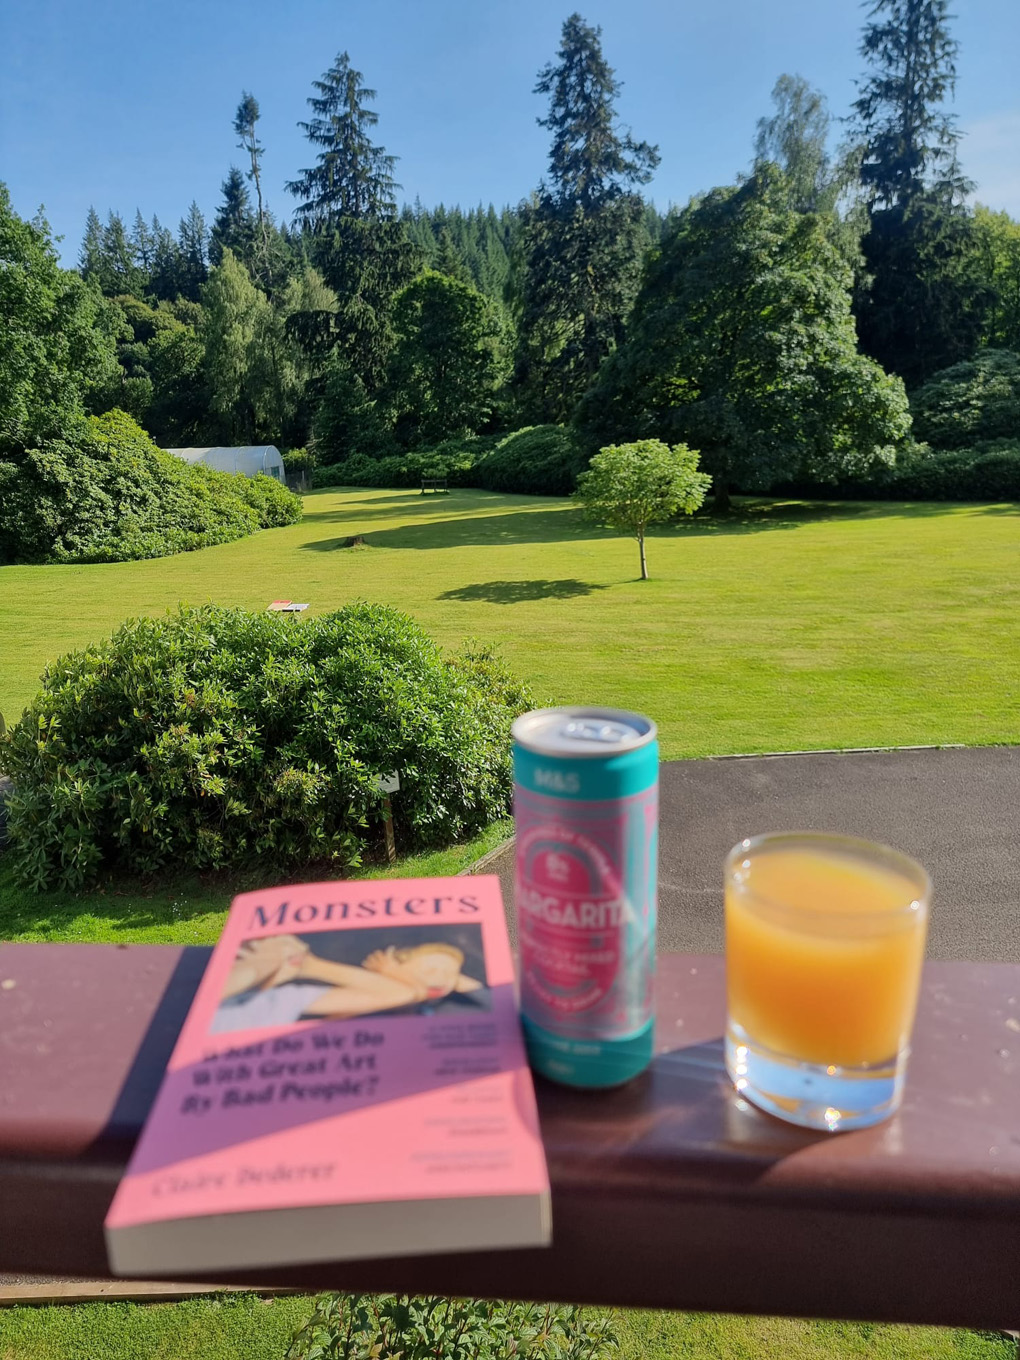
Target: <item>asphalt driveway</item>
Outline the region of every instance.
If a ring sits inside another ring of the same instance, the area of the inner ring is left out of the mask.
[[[932,958],[1020,962],[1020,747],[912,749],[696,760],[664,763],[660,772],[660,949],[685,952],[723,952],[721,868],[726,852],[742,837],[775,830],[827,830],[886,842],[918,858],[932,875],[935,891],[928,952]],[[513,848],[500,853],[487,868],[501,876],[506,902],[513,902]]]

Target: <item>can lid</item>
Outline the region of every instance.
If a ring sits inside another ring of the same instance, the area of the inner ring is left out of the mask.
[[[633,712],[600,707],[563,707],[536,710],[525,714],[515,720],[512,729],[513,738],[519,745],[538,754],[580,757],[605,757],[642,747],[655,739],[658,730],[651,719]]]

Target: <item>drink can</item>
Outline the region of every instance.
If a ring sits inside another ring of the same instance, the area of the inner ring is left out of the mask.
[[[513,725],[515,794],[516,868],[515,892],[521,969],[521,1014],[532,1068],[555,1081],[586,1088],[619,1085],[644,1070],[653,1053],[653,978],[655,951],[658,832],[658,751],[655,723],[639,714],[605,708],[567,707],[534,711],[518,718]]]

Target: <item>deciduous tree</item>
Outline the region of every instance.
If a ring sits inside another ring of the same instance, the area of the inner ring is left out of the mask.
[[[851,272],[844,253],[834,241],[831,215],[798,213],[789,207],[789,190],[779,169],[770,164],[737,188],[718,189],[689,205],[648,267],[626,343],[608,361],[579,409],[578,422],[590,445],[641,437],[687,442],[701,450],[702,464],[713,478],[717,506],[726,505],[731,486],[763,490],[780,480],[804,475],[823,480],[866,471],[876,460],[889,462],[910,425],[904,386],[858,352],[850,304]]]
[[[609,526],[637,540],[639,546],[641,579],[648,579],[645,539],[648,526],[667,521],[682,513],[689,515],[702,506],[712,479],[698,471],[699,454],[682,443],[672,447],[656,439],[647,439],[628,444],[607,446],[592,458],[588,470],[579,476],[575,497],[590,520]]]
[[[390,366],[389,393],[399,439],[410,447],[430,445],[458,432],[475,431],[491,413],[496,390],[506,371],[499,348],[500,327],[491,305],[476,289],[436,271],[426,271],[397,296],[394,308],[395,345]]]

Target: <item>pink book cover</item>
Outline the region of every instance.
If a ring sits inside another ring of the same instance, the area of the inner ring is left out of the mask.
[[[254,1254],[245,1247],[237,1264],[401,1254],[402,1235],[375,1231],[370,1207],[391,1205],[390,1223],[408,1222],[407,1250],[456,1250],[456,1223],[443,1207],[476,1201],[466,1246],[539,1245],[548,1239],[548,1183],[534,1096],[517,1016],[513,965],[496,876],[417,880],[330,882],[247,893],[236,898],[171,1057],[161,1088],[105,1221],[113,1271],[173,1268],[183,1222],[203,1231],[212,1243],[211,1225],[226,1226],[223,1248],[209,1247],[207,1268],[228,1268],[238,1251],[238,1227],[266,1236]],[[334,1230],[316,1245],[322,1215],[297,1219],[287,1211],[362,1206],[362,1216],[329,1221],[357,1223],[366,1251]],[[500,1208],[539,1204],[538,1228],[502,1228]],[[172,1248],[148,1251],[171,1220],[179,1226]],[[298,1235],[296,1244],[281,1230],[274,1248],[272,1211]],[[189,1247],[178,1268],[197,1258]]]

